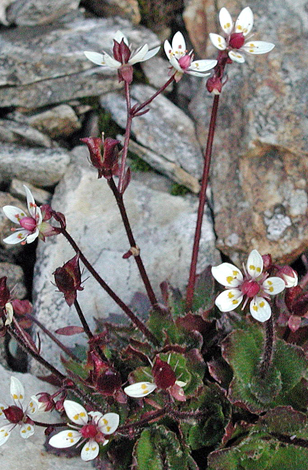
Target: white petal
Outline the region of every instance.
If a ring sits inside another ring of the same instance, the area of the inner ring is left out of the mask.
[[[221,284],[226,287],[238,287],[243,279],[243,276],[240,270],[235,266],[229,263],[223,263],[219,265],[212,267],[211,271],[214,278]]]
[[[14,424],[10,423],[9,423],[1,426],[0,427],[0,446],[2,446],[8,439],[12,430],[15,426]]]
[[[10,392],[13,400],[16,406],[22,408],[22,404],[24,400],[24,388],[21,382],[16,378],[12,376],[11,378],[10,387]]]
[[[184,37],[181,32],[178,31],[174,36],[172,40],[172,51],[176,58],[178,59],[186,53],[186,45]]]
[[[113,434],[118,427],[119,423],[119,415],[116,413],[108,413],[101,417],[101,418],[98,423],[98,427],[100,431],[104,434]]]
[[[26,410],[26,415],[31,415],[36,413],[39,411],[40,405],[42,405],[43,404],[39,402],[37,397],[34,394],[31,398]]]
[[[113,39],[120,44],[122,40],[123,39],[124,39],[124,43],[128,46],[129,46],[128,40],[126,36],[119,30],[115,33],[115,35]]]
[[[8,325],[12,323],[12,321],[14,313],[13,307],[11,303],[9,302],[5,304],[6,318],[5,325]]]
[[[280,293],[285,289],[286,285],[283,279],[282,279],[278,277],[271,277],[266,279],[263,283],[263,287],[264,291],[271,295],[276,295]]]
[[[235,26],[235,32],[237,33],[241,33],[245,36],[251,31],[253,24],[253,13],[250,7],[247,7],[242,10],[237,19]]]
[[[39,235],[39,230],[37,227],[34,233],[32,233],[28,234],[26,240],[28,244],[33,242]]]
[[[0,419],[3,420],[1,419],[6,419],[4,414],[3,411],[3,410],[7,408],[8,407],[3,404],[0,404]]]
[[[146,396],[155,390],[157,387],[154,383],[146,382],[140,382],[131,385],[124,388],[124,392],[129,396],[135,398],[140,398]]]
[[[106,65],[104,57],[104,54],[88,51],[84,51],[85,56],[92,62],[98,65],[102,66]]]
[[[252,41],[244,44],[241,49],[242,50],[249,54],[262,54],[270,52],[275,46],[274,44],[262,41]]]
[[[111,57],[109,54],[105,53],[104,56],[104,60],[107,67],[118,69],[122,64],[118,61]]]
[[[202,77],[200,78],[206,77],[210,75],[210,72],[202,72],[194,71],[189,69],[185,71],[187,72],[186,73],[193,76]]]
[[[247,264],[246,263],[247,272],[254,278],[256,278],[262,273],[263,269],[263,261],[262,257],[257,250],[252,250],[248,257]]]
[[[65,400],[64,403],[64,408],[67,415],[69,419],[75,423],[80,425],[84,425],[88,423],[88,415],[86,411],[83,406],[78,403],[75,402],[70,400]]]
[[[133,56],[129,59],[128,63],[131,65],[133,65],[136,63],[143,61],[144,58],[148,51],[148,46],[149,45],[145,44],[136,51]]]
[[[229,51],[228,54],[231,60],[236,62],[239,63],[244,63],[245,61],[245,57],[244,59],[243,55],[238,52],[233,51]]]
[[[144,57],[140,62],[142,62],[148,60],[154,56],[156,55],[160,48],[160,46],[157,47],[152,49],[148,51]]]
[[[98,423],[98,422],[103,416],[104,415],[100,412],[96,411],[92,411],[88,412],[88,415],[91,416],[92,420],[96,423]]]
[[[25,439],[26,439],[33,435],[35,430],[34,431],[34,426],[28,423],[23,423],[20,427],[20,436]]]
[[[25,189],[27,200],[27,205],[29,213],[32,216],[30,217],[35,217],[36,212],[35,207],[36,209],[36,204],[33,196],[31,192],[27,186],[23,185]]]
[[[217,63],[217,61],[215,60],[198,60],[192,62],[189,68],[189,71],[194,70],[192,71],[204,72],[209,70],[215,67]]]
[[[7,218],[8,218],[13,222],[17,224],[19,224],[20,219],[21,219],[27,216],[27,214],[23,210],[18,208],[14,206],[9,206],[9,205],[3,207],[3,211]]]
[[[182,388],[183,387],[187,385],[187,382],[179,381],[181,380],[176,380],[175,384],[176,384],[180,387]]]
[[[62,431],[55,435],[50,438],[49,443],[52,447],[59,448],[65,448],[70,447],[77,443],[82,437],[81,433],[79,431],[67,429],[67,430]]]
[[[220,11],[219,15],[219,19],[221,27],[223,30],[227,35],[231,34],[233,27],[233,21],[231,16],[227,9],[224,6]]]
[[[255,296],[250,303],[250,312],[252,316],[252,317],[261,322],[264,322],[268,320],[271,316],[271,308],[269,304],[264,298]]]
[[[93,440],[89,440],[83,447],[81,453],[81,459],[84,461],[88,461],[92,460],[96,458],[99,452],[99,446],[97,442]]]
[[[173,68],[182,74],[184,73],[184,71],[181,67],[178,61],[175,57],[176,56],[171,56],[169,60],[171,65],[172,65]]]
[[[214,33],[210,33],[209,36],[212,43],[217,49],[221,50],[225,50],[227,46],[226,47],[226,42],[224,38],[220,35]]]
[[[228,289],[219,294],[215,301],[215,305],[218,307],[221,312],[228,312],[234,310],[241,302],[243,298],[243,296],[240,290],[235,288],[233,289]]]
[[[29,231],[26,230],[22,228],[15,231],[14,232],[14,233],[2,240],[6,243],[9,244],[15,244],[20,243],[26,240],[27,236],[29,235]]]
[[[172,55],[172,47],[168,40],[165,40],[164,45],[164,49],[166,54],[167,56],[169,60]]]

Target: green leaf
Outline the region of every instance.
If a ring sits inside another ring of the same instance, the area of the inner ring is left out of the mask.
[[[188,458],[188,449],[182,447],[175,433],[167,429],[166,427],[159,425],[144,430],[141,435],[135,446],[133,455],[136,460],[136,470],[188,470],[192,468],[192,460]]]
[[[195,287],[193,302],[193,306],[192,311],[195,312],[199,310],[206,311],[213,308],[214,304],[214,296],[215,284],[214,279],[211,273],[211,266],[208,266],[198,275]]]
[[[297,346],[285,343],[282,339],[275,342],[273,358],[268,374],[262,379],[259,372],[260,362],[263,352],[263,333],[261,328],[257,325],[248,325],[246,330],[240,329],[232,332],[223,343],[223,356],[232,368],[234,376],[229,389],[229,396],[232,403],[240,402],[245,405],[251,412],[258,413],[262,412],[279,405],[292,405],[302,409],[304,405],[298,402],[296,392],[300,390],[302,394],[305,386],[303,380],[308,363],[303,350]]]

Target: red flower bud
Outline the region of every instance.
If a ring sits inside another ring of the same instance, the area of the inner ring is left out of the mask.
[[[207,80],[206,85],[207,90],[211,93],[215,95],[219,95],[221,93],[223,84],[222,83],[221,78],[218,77],[214,75]]]
[[[114,40],[113,53],[114,59],[121,63],[122,64],[127,64],[129,59],[130,59],[131,53],[130,49],[125,42],[123,38],[119,44],[116,40]]]
[[[229,46],[234,49],[239,49],[243,46],[245,42],[245,38],[243,34],[244,33],[232,33],[229,42]]]
[[[154,381],[158,388],[165,390],[174,385],[176,381],[176,376],[173,370],[169,364],[167,362],[163,361],[158,357],[157,357],[154,364],[152,371],[153,377],[154,377]]]
[[[70,260],[61,267],[57,268],[55,272],[53,273],[55,278],[55,282],[60,292],[62,292],[68,305],[71,306],[77,298],[77,290],[83,290],[83,287],[81,287],[81,274],[79,264],[79,256],[78,254]]]
[[[117,146],[120,142],[118,140],[110,138],[109,137],[104,140],[100,138],[95,138],[91,137],[81,139],[81,141],[87,144],[90,153],[90,157],[92,165],[98,170],[98,178],[104,177],[109,178],[114,174],[116,174],[118,167],[117,163],[118,155],[118,150]],[[103,146],[103,154],[102,156],[101,149]]]

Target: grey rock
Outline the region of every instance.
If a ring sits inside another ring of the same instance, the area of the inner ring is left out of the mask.
[[[0,278],[6,276],[7,278],[7,285],[10,290],[11,294],[14,298],[22,299],[26,297],[27,291],[25,284],[24,275],[23,271],[21,267],[15,264],[0,262]]]
[[[306,90],[308,83],[307,74],[308,60],[306,55],[302,54],[300,68],[296,56],[307,42],[308,24],[305,2],[286,2],[282,5],[276,0],[271,0],[266,3],[258,1],[253,4],[255,23],[253,30],[256,38],[276,44],[275,48],[268,54],[257,56],[247,56],[245,64],[232,64],[228,66],[228,80],[221,95],[214,144],[211,179],[214,201],[215,230],[218,237],[217,246],[236,262],[241,262],[254,247],[262,253],[270,253],[277,262],[288,263],[294,261],[306,248],[308,243],[307,208],[308,189],[307,185],[308,105]],[[197,122],[200,141],[204,144],[209,121],[212,98],[203,87],[191,103],[190,110]],[[240,10],[238,2],[232,0],[227,8],[235,19]],[[207,7],[208,16],[216,4],[212,0]],[[279,26],[273,28],[274,23]]]
[[[50,148],[56,146],[49,137],[36,129],[25,123],[21,122],[17,122],[13,120],[7,119],[0,119],[0,140],[4,142],[16,143],[20,145],[39,146]]]
[[[37,113],[29,118],[29,122],[33,127],[42,132],[48,134],[51,138],[64,137],[68,137],[73,133],[81,128],[81,124],[75,112],[72,107],[66,104],[63,104],[52,108],[46,111]]]
[[[71,11],[77,9],[79,5],[79,0],[15,0],[11,6],[7,9],[7,19],[9,23],[13,23],[19,25],[25,25],[32,26],[51,23],[55,21]]]
[[[51,207],[64,213],[67,220],[67,228],[87,257],[109,285],[126,303],[130,302],[135,292],[144,292],[144,288],[133,258],[122,259],[123,254],[127,252],[129,246],[113,196],[104,179],[98,180],[95,171],[77,163],[70,167],[61,183],[57,187]],[[129,217],[137,243],[140,247],[143,260],[154,289],[158,297],[160,292],[159,284],[166,279],[184,292],[188,277],[197,207],[197,201],[194,196],[176,197],[161,191],[155,191],[149,186],[133,180],[125,193],[125,201]],[[34,305],[37,318],[53,331],[68,324],[75,325],[79,322],[73,307],[69,308],[52,283],[54,270],[74,256],[73,250],[61,236],[49,237],[45,244],[39,243],[34,278]],[[85,271],[83,275],[84,283],[84,290],[78,293],[79,302],[90,325],[94,326],[93,317],[107,318],[110,313],[122,314],[120,309]],[[218,263],[220,258],[214,247],[215,239],[209,212],[206,211],[203,226],[200,254],[199,272],[208,264]],[[57,358],[58,350],[43,339],[43,354],[50,358]],[[66,343],[71,344],[82,341],[82,334],[77,337],[63,337]],[[33,371],[38,371],[33,364]]]
[[[170,77],[168,75],[168,70],[170,67],[170,62],[163,58],[155,56],[151,60],[147,61],[141,63],[141,66],[148,80],[150,85],[158,89],[162,87],[167,81]],[[174,85],[174,81],[166,88],[166,92],[172,92]]]
[[[32,185],[28,182],[17,180],[19,179],[12,179],[9,189],[11,195],[17,197],[26,203],[26,198],[24,186],[25,184],[29,188],[37,204],[41,205],[50,203],[52,196],[51,192],[36,187]]]
[[[97,15],[105,17],[108,16],[120,16],[128,19],[135,25],[140,24],[141,17],[139,9],[138,0],[84,0],[83,5],[88,8]]]
[[[19,470],[54,470],[60,468],[63,470],[85,470],[85,464],[79,456],[68,459],[48,453],[44,447],[46,437],[44,434],[44,428],[36,426],[34,435],[27,439],[22,439],[17,429],[13,430],[9,439],[1,448],[1,462],[3,468],[10,469],[18,467]],[[12,375],[22,382],[25,388],[26,402],[33,395],[39,392],[44,392],[53,393],[56,389],[49,384],[40,380],[29,373],[23,374],[9,371],[0,365],[1,387],[1,402],[10,402],[10,378]],[[59,422],[59,414],[47,413],[42,415],[42,421],[50,423]]]
[[[70,160],[68,152],[62,149],[53,149],[31,148],[24,147],[13,144],[3,144],[1,147],[0,172],[0,181],[7,184],[11,179],[15,178],[32,183],[32,184],[40,187],[53,185],[59,181],[65,172]]]
[[[9,25],[9,22],[6,17],[6,11],[9,5],[13,3],[16,0],[1,0],[0,7],[0,23],[4,24],[5,25]]]
[[[193,121],[180,109],[164,96],[160,95],[150,104],[150,111],[144,115],[134,118],[132,126],[132,134],[135,138],[136,142],[144,147],[148,164],[152,158],[156,170],[158,165],[157,161],[159,160],[160,170],[178,182],[178,176],[181,170],[189,174],[195,179],[193,184],[196,190],[198,183],[196,179],[200,177],[203,158],[199,144],[196,138]],[[113,118],[121,127],[125,128],[126,122],[126,114],[125,99],[123,95],[115,92],[104,95],[100,98],[101,105],[111,113]],[[156,90],[149,86],[141,85],[135,85],[131,87],[132,105],[137,102],[142,103],[154,94]],[[184,180],[181,184],[187,184]]]
[[[111,51],[115,32],[120,29],[126,34],[134,48],[147,43],[152,47],[159,43],[156,35],[145,28],[140,26],[132,28],[131,23],[118,17],[114,19],[96,19],[78,20],[65,24],[60,24],[47,26],[25,27],[4,31],[1,36],[0,43],[0,96],[1,106],[21,106],[32,109],[55,103],[59,103],[80,97],[95,96],[123,87],[118,82],[116,71],[102,67],[96,66],[85,57],[83,50],[89,50],[100,52],[104,50]]]

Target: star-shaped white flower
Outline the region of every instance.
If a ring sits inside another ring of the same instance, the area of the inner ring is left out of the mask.
[[[249,54],[262,54],[270,52],[275,46],[274,44],[262,41],[251,41],[248,36],[253,26],[253,13],[250,7],[247,7],[242,10],[237,19],[235,25],[234,24],[230,14],[227,9],[223,7],[220,11],[219,18],[221,27],[225,34],[225,37],[218,34],[210,33],[210,40],[215,47],[221,51],[227,51],[229,58],[233,61],[244,63],[245,59],[241,52]]]
[[[132,71],[129,70],[129,76],[126,80],[125,69],[129,69],[128,65],[129,67],[137,63],[145,61],[155,56],[160,48],[159,46],[150,50],[148,45],[146,44],[140,47],[134,52],[132,52],[126,37],[121,31],[117,31],[114,37],[113,57],[104,51],[102,54],[90,51],[84,51],[85,56],[92,62],[98,65],[116,69],[120,75],[120,69],[122,69],[122,75],[118,76],[127,81],[132,81]]]
[[[248,258],[244,274],[235,266],[229,263],[223,263],[220,265],[212,268],[212,275],[219,283],[226,287],[225,291],[218,295],[215,302],[220,311],[225,312],[234,310],[242,301],[245,296],[244,307],[250,301],[250,314],[257,320],[261,322],[267,321],[271,315],[271,307],[267,301],[271,296],[276,295],[283,291],[285,287],[285,283],[280,277],[267,277],[267,274],[263,273],[263,261],[262,257],[257,250],[252,250]]]
[[[24,398],[24,388],[20,381],[16,377],[11,377],[10,392],[14,405],[6,406],[4,404],[0,404],[0,446],[4,444],[8,439],[13,429],[17,426],[19,427],[20,434],[22,438],[28,438],[34,434],[34,428],[33,423],[30,417],[38,411],[38,402],[35,396],[31,397],[29,404],[25,407],[23,406]]]
[[[38,237],[40,232],[39,227],[43,219],[42,214],[40,208],[36,204],[32,194],[30,190],[24,185],[26,193],[28,210],[29,214],[25,213],[22,209],[16,208],[18,207],[8,205],[3,207],[3,211],[6,216],[13,222],[21,226],[21,228],[13,229],[14,233],[2,240],[6,243],[11,244],[23,243],[22,244],[34,242],[33,241]]]
[[[209,75],[208,70],[209,70],[216,66],[217,62],[216,60],[201,60],[193,61],[193,51],[188,53],[186,49],[186,45],[185,40],[181,32],[177,32],[174,36],[172,40],[172,47],[168,40],[165,40],[164,46],[165,52],[172,67],[171,74],[175,73],[175,80],[178,81],[181,79],[184,73],[200,77],[205,77]]]
[[[69,419],[75,424],[79,426],[79,430],[73,429],[69,429],[62,431],[50,438],[49,443],[52,447],[59,448],[67,448],[77,444],[80,440],[82,444],[85,442],[81,452],[81,458],[83,461],[87,461],[95,459],[99,453],[99,444],[105,445],[110,441],[104,436],[108,436],[114,433],[118,427],[119,423],[119,415],[115,413],[108,413],[104,415],[99,412],[87,412],[82,405],[70,400],[64,400],[64,409]]]

